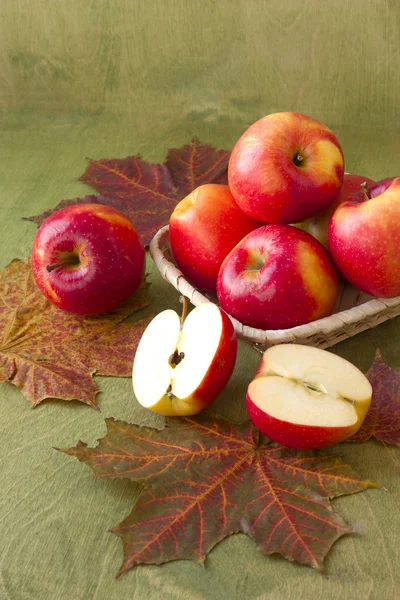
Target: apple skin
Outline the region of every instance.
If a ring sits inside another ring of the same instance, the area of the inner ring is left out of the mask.
[[[328,227],[328,244],[331,255],[338,268],[347,280],[364,292],[374,296],[389,298],[400,295],[400,181],[400,177],[383,180],[372,185],[369,189],[371,199],[362,191],[340,205],[333,214]]]
[[[333,445],[351,437],[359,428],[359,421],[356,425],[344,427],[332,427],[310,426],[291,423],[280,420],[267,414],[254,404],[248,393],[246,396],[246,407],[250,418],[259,431],[268,437],[273,431],[274,441],[282,445],[290,448],[305,449],[310,449]]]
[[[312,216],[327,208],[334,200],[342,184],[344,169],[343,152],[337,139],[331,130],[322,123],[300,113],[282,112],[269,115],[257,121],[243,134],[234,147],[229,161],[228,174],[229,186],[236,201],[244,212],[255,219],[270,223],[296,223]],[[300,154],[301,164],[295,164],[295,159]]]
[[[145,265],[145,254],[143,245],[131,221],[116,209],[101,204],[83,204],[70,206],[56,212],[44,221],[37,232],[33,245],[32,258],[32,269],[36,283],[46,298],[63,311],[86,315],[102,313],[115,309],[133,294],[143,280]],[[58,266],[49,272],[46,267],[68,258],[78,260],[79,264]]]
[[[231,252],[223,262],[218,276],[217,291],[219,303],[228,313],[246,325],[261,329],[284,329],[307,323],[331,314],[335,304],[338,290],[338,283],[334,267],[327,252],[320,243],[307,233],[289,225],[270,224],[259,228],[246,236]]]
[[[212,184],[206,184],[197,188],[178,204],[170,217],[169,228],[171,248],[176,264],[188,280],[197,287],[208,291],[215,292],[218,273],[223,260],[236,244],[251,231],[260,226],[259,222],[249,217],[240,209],[226,185]]]
[[[220,311],[222,319],[222,332],[219,344],[213,360],[207,372],[198,386],[188,397],[182,399],[175,396],[171,398],[164,394],[157,404],[147,408],[152,411],[165,416],[191,416],[199,413],[208,407],[224,388],[231,376],[235,365],[237,354],[237,340],[235,331],[231,321],[225,312],[218,307]]]
[[[326,209],[320,213],[300,223],[296,224],[297,227],[309,233],[314,237],[328,250],[328,227],[330,219],[338,206],[350,198],[361,190],[361,184],[365,182],[370,186],[376,182],[369,178],[354,174],[345,174],[344,175],[342,187],[331,205]]]

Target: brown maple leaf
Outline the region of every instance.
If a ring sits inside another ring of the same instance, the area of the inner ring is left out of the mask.
[[[43,212],[39,215],[28,217],[23,217],[23,220],[30,221],[35,223],[39,226],[51,215],[55,212],[69,206],[76,204],[86,204],[90,203],[99,204],[106,204],[105,199],[100,196],[92,195],[88,195],[84,197],[61,201],[56,207]]]
[[[200,185],[211,183],[227,184],[227,172],[230,153],[223,149],[216,150],[209,145],[200,143],[198,139],[194,137],[191,143],[178,149],[173,149],[169,150],[166,161],[166,165],[168,168],[175,186],[179,199],[183,198]]]
[[[96,407],[95,397],[99,390],[91,377],[95,372],[101,375],[130,376],[136,344],[150,319],[132,323],[121,323],[124,319],[148,304],[146,292],[148,284],[144,283],[134,296],[118,309],[106,314],[89,317],[65,313],[48,302],[38,289],[34,281],[29,259],[15,259],[0,272],[0,382],[9,382],[18,387],[34,407],[47,397],[67,400],[78,400]]]
[[[391,444],[400,445],[400,375],[394,370],[384,363],[379,351],[377,351],[374,362],[366,375],[372,385],[373,391],[371,406],[360,429],[356,434],[346,441],[351,442],[364,442],[373,437],[383,442]]]
[[[89,160],[89,165],[80,180],[94,188],[100,195],[61,201],[55,208],[36,216],[25,218],[40,225],[49,215],[66,206],[78,203],[98,203],[110,205],[127,215],[133,222],[146,247],[157,231],[169,222],[169,218],[177,203],[195,188],[206,183],[227,183],[227,170],[230,152],[223,150],[216,150],[209,145],[201,143],[194,137],[191,144],[169,151],[165,163],[153,164],[146,162],[138,155],[117,159]]]
[[[296,451],[271,444],[261,437],[251,423],[235,424],[220,417],[212,417],[204,413],[195,417],[167,419],[166,429],[159,430],[107,419],[107,433],[94,449],[79,441],[78,446],[62,451],[89,465],[98,476],[108,478],[128,478],[145,486],[130,515],[112,531],[123,539],[124,559],[119,574],[138,564],[159,564],[178,559],[189,559],[202,563],[210,550],[225,537],[236,532],[247,532],[264,554],[279,553],[286,558],[321,569],[324,558],[335,541],[343,535],[354,531],[331,507],[329,498],[357,492],[377,485],[361,479],[337,457]]]

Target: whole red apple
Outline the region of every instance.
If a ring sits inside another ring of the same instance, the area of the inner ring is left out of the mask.
[[[222,308],[245,325],[261,329],[281,329],[293,327],[330,315],[335,304],[338,288],[338,283],[334,268],[327,252],[320,243],[310,235],[290,225],[269,224],[259,228],[249,234],[231,251],[222,264],[217,281],[217,293],[219,302]]]
[[[59,308],[65,311],[80,314],[96,314],[113,310],[130,297],[139,286],[144,276],[145,256],[143,245],[131,221],[124,215],[113,208],[98,204],[83,204],[70,206],[54,213],[43,222],[35,237],[32,254],[32,268],[34,277],[39,288],[48,299]]]
[[[320,349],[296,344],[281,344],[269,348],[264,354],[259,368],[255,377],[248,387],[246,402],[248,413],[256,427],[265,435],[274,441],[286,446],[302,449],[317,448],[334,444],[344,440],[356,433],[361,426],[371,403],[372,387],[365,375],[352,364],[341,357]]]
[[[339,206],[331,218],[328,229],[328,242],[330,252],[337,266],[347,280],[362,291],[378,297],[394,297],[400,294],[400,177],[383,180],[360,192]]]
[[[338,141],[332,131],[322,123],[299,113],[284,112],[269,115],[252,124],[234,146],[230,159],[228,171],[229,185],[234,198],[244,212],[255,219],[271,223],[294,223],[313,216],[328,207],[334,200],[342,184],[344,167],[343,153]]]
[[[226,185],[206,184],[197,188],[178,204],[170,218],[169,227],[171,248],[175,261],[185,277],[197,287],[209,291],[215,292],[218,273],[223,260],[236,244],[251,231],[261,224],[248,216],[240,209]]]
[[[361,190],[361,184],[366,183],[369,185],[376,183],[371,179],[360,175],[352,174],[344,174],[342,187],[331,205],[326,209],[320,213],[296,225],[297,226],[315,237],[324,247],[328,249],[328,225],[331,218],[337,207],[346,200]]]

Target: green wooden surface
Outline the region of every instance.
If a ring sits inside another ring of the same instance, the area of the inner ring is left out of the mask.
[[[162,160],[168,148],[186,143],[193,136],[228,149],[251,121],[274,110],[300,110],[323,120],[335,130],[344,149],[347,170],[378,178],[399,174],[400,160],[398,109],[400,102],[399,72],[400,10],[397,0],[378,1],[258,0],[208,1],[175,0],[65,0],[2,0],[0,7],[0,264],[29,254],[36,227],[20,219],[55,205],[61,199],[83,195],[89,189],[75,180],[85,169],[85,157],[114,157],[139,152],[148,160]],[[92,443],[105,432],[103,419],[108,416],[161,427],[163,420],[136,405],[129,379],[98,378],[100,414],[83,405],[50,401],[32,410],[19,391],[6,383],[0,387],[0,600],[266,599],[327,600],[339,598],[388,599],[400,598],[400,514],[398,508],[400,451],[372,442],[365,445],[343,444],[333,449],[365,476],[385,485],[388,492],[372,490],[333,502],[337,510],[356,527],[357,534],[340,539],[326,561],[328,578],[277,557],[263,557],[245,535],[235,535],[216,546],[203,567],[182,560],[159,567],[140,566],[114,581],[123,556],[120,540],[106,532],[129,512],[138,492],[131,483],[97,480],[88,468],[53,450],[53,446],[70,446],[80,439]],[[332,348],[366,371],[378,346],[387,362],[400,371],[399,318]],[[244,392],[260,357],[242,342],[234,376],[212,408],[234,419],[245,419]],[[178,306],[178,294],[154,272],[150,263],[152,310]]]

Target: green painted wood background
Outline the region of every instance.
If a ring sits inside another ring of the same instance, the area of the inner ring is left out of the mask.
[[[0,266],[29,254],[36,228],[20,218],[54,206],[59,200],[85,194],[87,188],[76,181],[85,168],[85,157],[115,157],[140,152],[148,160],[161,160],[169,147],[188,142],[193,134],[220,147],[230,148],[249,123],[271,111],[300,110],[324,121],[336,131],[344,149],[347,170],[378,178],[400,173],[399,111],[400,101],[400,6],[397,0],[263,0],[0,0]],[[100,414],[76,403],[48,401],[33,411],[19,392],[7,383],[0,387],[0,600],[165,600],[320,599],[353,598],[391,600],[400,597],[399,451],[374,442],[364,445],[344,444],[331,450],[347,459],[362,475],[383,484],[389,491],[370,491],[333,502],[337,510],[356,527],[357,534],[340,539],[326,561],[328,578],[277,557],[263,557],[245,535],[235,535],[216,546],[203,567],[184,561],[136,568],[115,581],[114,576],[123,558],[120,541],[106,532],[129,512],[138,490],[130,483],[96,480],[88,468],[53,450],[53,446],[69,446],[81,439],[92,443],[105,432],[103,419],[108,416],[161,427],[163,419],[140,408],[134,400],[129,379],[98,378]],[[331,349],[366,370],[379,346],[387,363],[400,371],[399,318],[338,345]],[[214,404],[214,410],[235,419],[245,419],[244,392],[260,357],[242,343],[233,379]],[[152,310],[179,306],[177,293],[159,278],[150,263]]]

